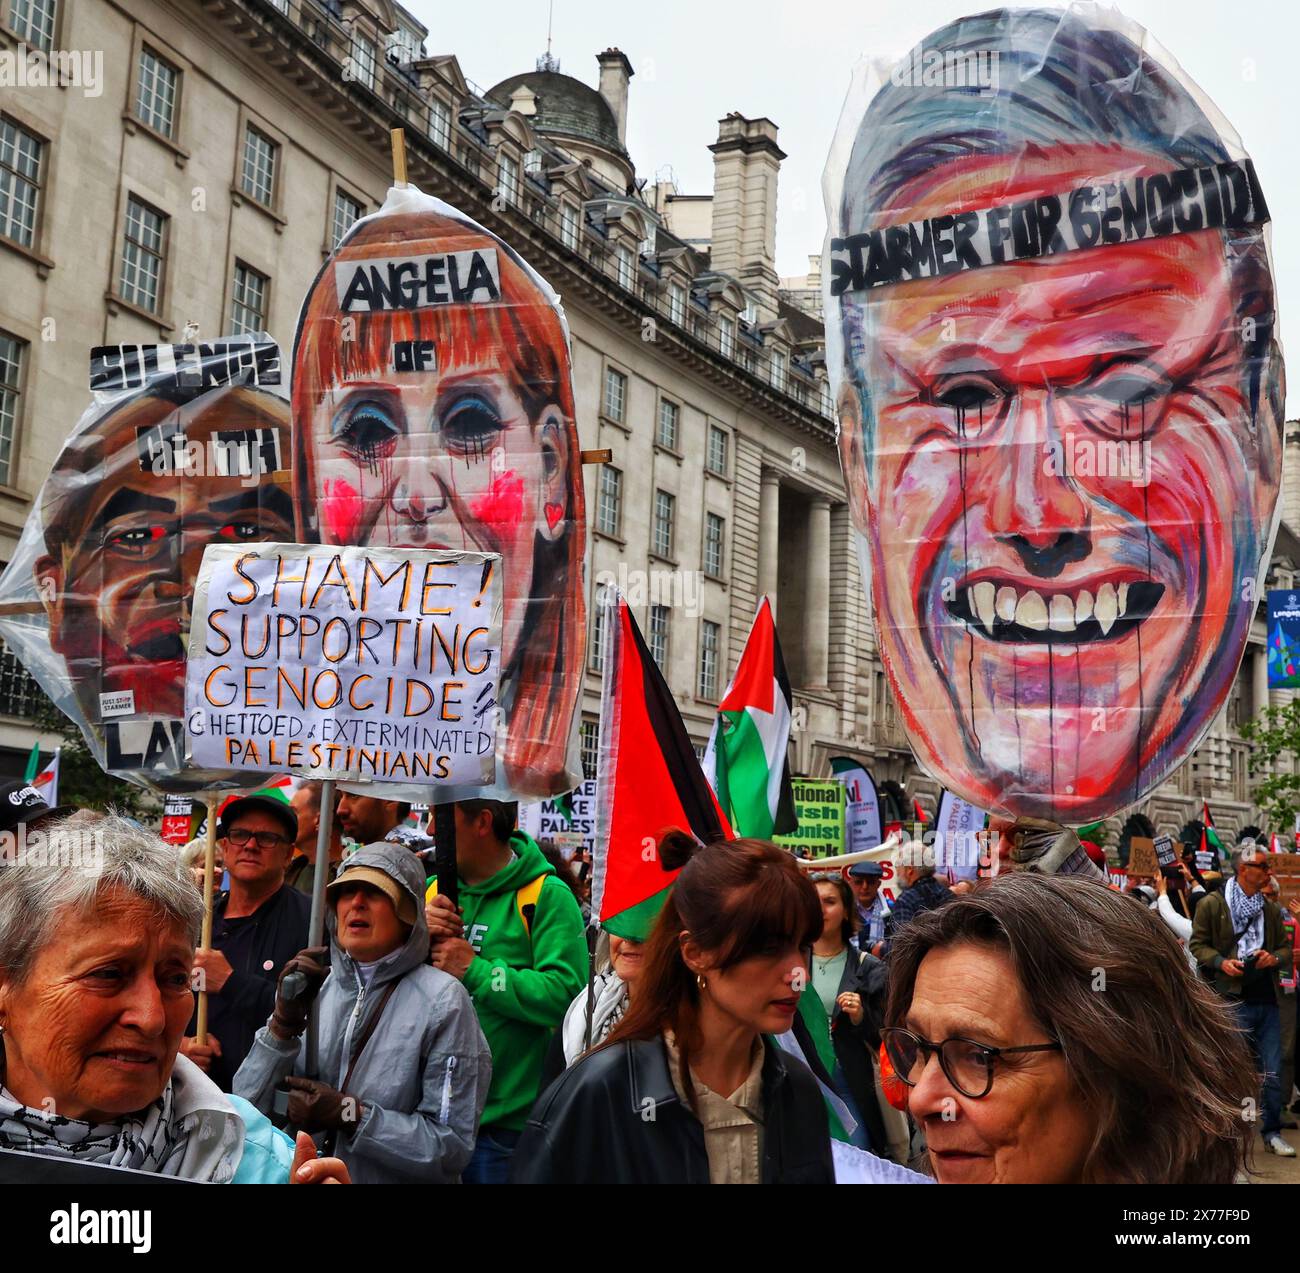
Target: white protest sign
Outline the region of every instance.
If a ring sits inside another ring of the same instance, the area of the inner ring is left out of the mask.
[[[952,870],[960,878],[974,878],[979,865],[980,847],[976,834],[984,828],[986,816],[984,811],[944,790],[935,822],[934,848],[936,868]]]
[[[496,554],[400,549],[261,544],[252,546],[220,545],[206,549],[197,581],[186,676],[186,717],[191,755],[196,765],[296,773],[300,776],[403,785],[486,785],[494,781],[501,642],[501,564]]]
[[[519,826],[536,840],[548,840],[570,860],[576,853],[584,849],[592,851],[595,833],[597,781],[589,778],[567,796],[519,805]],[[571,817],[565,814],[566,801],[570,805]]]

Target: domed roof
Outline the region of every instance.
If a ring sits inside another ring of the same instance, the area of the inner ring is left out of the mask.
[[[536,97],[536,114],[529,118],[533,126],[543,133],[567,136],[589,141],[620,155],[627,153],[619,140],[616,120],[610,107],[597,90],[575,78],[556,71],[537,70],[508,77],[489,90],[486,97],[504,108],[510,108],[512,95],[520,86],[527,86]]]

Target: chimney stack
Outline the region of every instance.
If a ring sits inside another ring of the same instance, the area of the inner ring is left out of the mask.
[[[719,121],[718,141],[709,147],[714,155],[714,186],[712,212],[711,269],[730,275],[757,297],[762,317],[770,322],[777,314],[779,281],[775,266],[775,237],[778,175],[781,161],[786,157],[777,144],[777,126],[767,118],[749,119],[735,111]]]
[[[618,48],[610,48],[597,55],[600,68],[599,92],[611,109],[616,121],[619,141],[625,148],[629,81],[634,72],[629,59]]]

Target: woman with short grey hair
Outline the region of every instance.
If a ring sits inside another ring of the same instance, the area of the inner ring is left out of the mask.
[[[173,847],[129,820],[113,815],[86,817],[47,829],[60,838],[57,852],[28,855],[0,874],[0,1148],[214,1183],[344,1183],[348,1172],[336,1159],[318,1159],[308,1137],[296,1146],[246,1102],[222,1093],[192,1062],[177,1052],[194,1004],[189,980],[202,917],[202,899]]]

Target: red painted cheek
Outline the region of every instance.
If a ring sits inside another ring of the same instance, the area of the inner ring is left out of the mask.
[[[321,506],[321,519],[324,542],[339,545],[350,545],[358,543],[363,513],[363,502],[358,491],[341,478],[324,482],[324,496]]]
[[[488,491],[471,505],[471,511],[476,520],[489,527],[507,529],[516,527],[524,518],[524,480],[511,470],[494,478]]]

